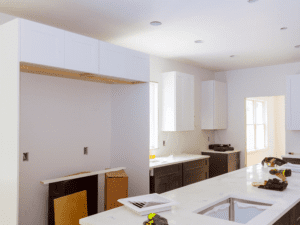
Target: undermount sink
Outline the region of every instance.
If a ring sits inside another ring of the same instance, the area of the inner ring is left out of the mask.
[[[265,202],[255,201],[249,200],[238,197],[227,197],[225,200],[223,199],[207,207],[202,208],[193,212],[195,213],[203,215],[221,219],[229,221],[233,221],[238,223],[245,224],[261,213],[273,205]]]

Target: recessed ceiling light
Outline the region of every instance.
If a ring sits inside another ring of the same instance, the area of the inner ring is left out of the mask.
[[[157,21],[153,21],[149,23],[154,26],[158,26],[162,24],[161,22]]]
[[[230,55],[231,58],[235,57],[235,55]]]
[[[203,43],[203,41],[201,40],[196,40],[195,43]]]
[[[286,30],[287,28],[288,27],[284,27],[280,28],[280,30]]]
[[[252,3],[257,1],[259,0],[248,0],[249,3]]]
[[[300,48],[300,45],[296,45],[295,48]]]

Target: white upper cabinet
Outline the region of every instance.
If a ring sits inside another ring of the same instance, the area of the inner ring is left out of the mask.
[[[185,74],[178,72],[172,71],[174,72],[163,73],[162,76],[162,131],[183,131],[194,130],[194,75]]]
[[[125,49],[127,50],[126,67],[126,77],[128,77],[128,79],[136,80],[144,82],[149,82],[150,80],[150,59],[149,55],[141,52],[136,51],[129,49]]]
[[[140,81],[149,82],[150,76],[150,68],[149,55],[143,53],[128,49],[105,42],[99,41],[99,74],[104,75],[121,78]]]
[[[101,41],[99,41],[99,74],[104,75],[115,77],[125,77],[126,63],[126,57],[127,57],[125,48],[108,43]]]
[[[65,31],[65,68],[70,70],[81,71],[87,73],[91,73],[98,74],[99,48],[99,40],[91,38],[73,33]]]
[[[64,68],[64,30],[62,30],[27,20],[21,19],[21,61],[24,62],[49,66],[55,67]]]
[[[287,92],[286,99],[286,129],[289,130],[300,130],[300,79],[300,75],[291,75],[286,77],[287,81],[286,92]]]
[[[227,106],[227,84],[225,83],[213,80],[208,81],[202,81],[201,110],[201,128],[204,129],[210,130],[223,129],[227,129],[227,117],[228,113]]]

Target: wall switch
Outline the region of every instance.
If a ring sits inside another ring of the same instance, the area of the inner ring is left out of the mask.
[[[165,141],[163,141],[163,146],[165,146]]]
[[[88,153],[88,147],[84,147],[84,154],[87,155]]]
[[[29,161],[29,153],[27,152],[28,153],[23,153],[23,161]]]

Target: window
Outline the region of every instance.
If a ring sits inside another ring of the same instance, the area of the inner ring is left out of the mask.
[[[158,147],[158,83],[150,82],[150,149],[157,149]]]
[[[265,101],[259,100],[255,100],[247,99],[246,102],[246,123],[247,145],[247,151],[249,151],[265,149],[268,147],[267,140],[267,102]]]

